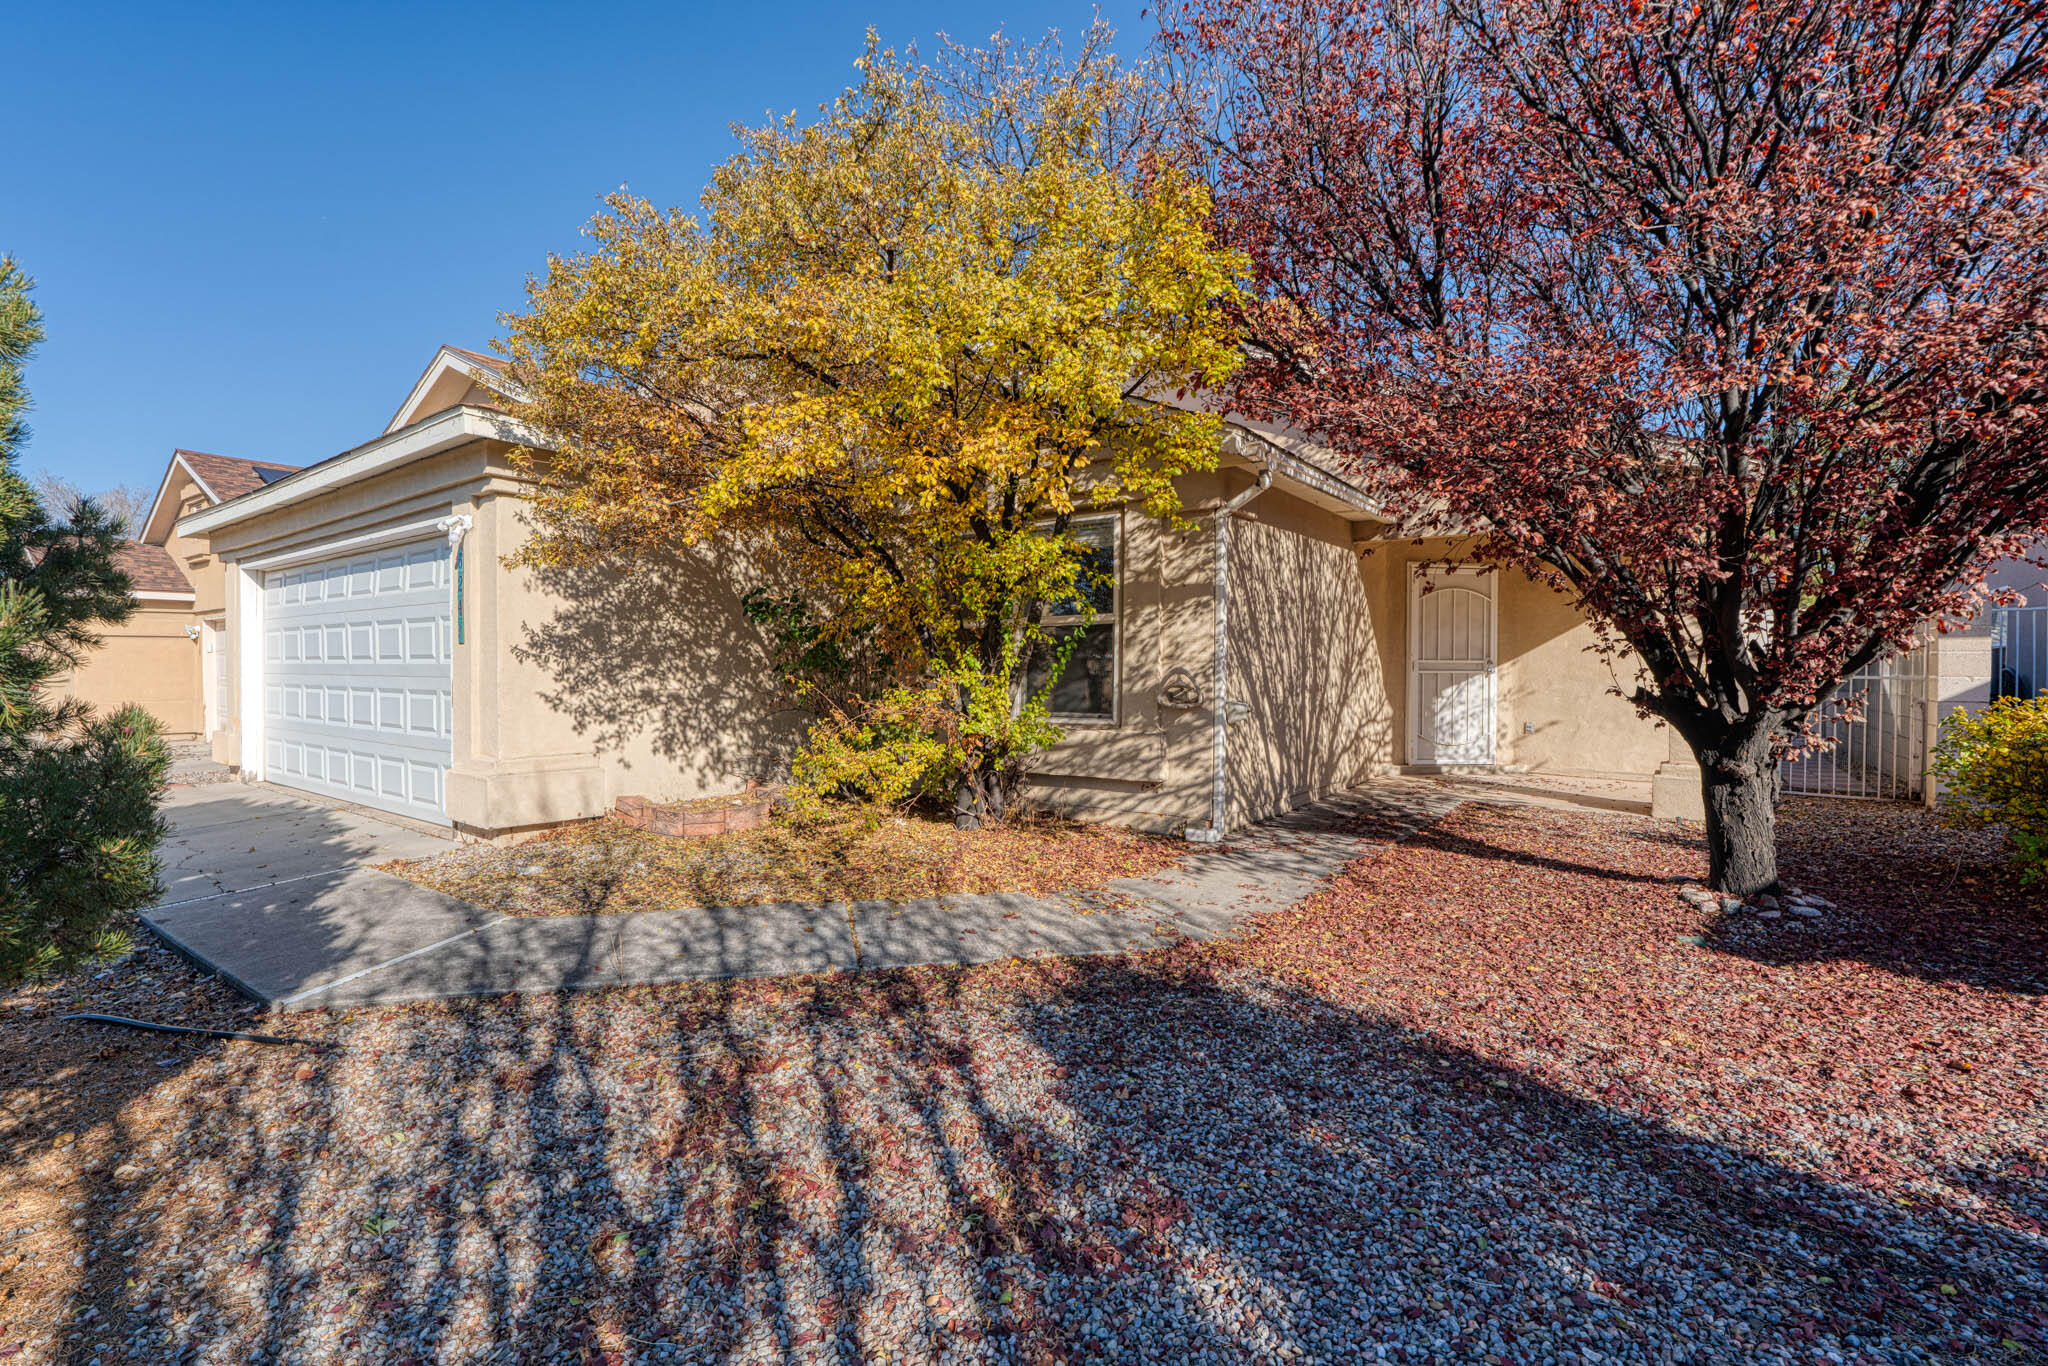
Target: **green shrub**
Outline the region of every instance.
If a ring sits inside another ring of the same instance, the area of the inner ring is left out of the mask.
[[[98,644],[97,626],[126,620],[136,608],[118,558],[124,538],[120,522],[89,498],[58,514],[46,507],[16,469],[16,454],[28,435],[22,417],[30,405],[22,367],[44,335],[29,281],[10,258],[0,257],[0,983],[54,970],[119,947],[118,915],[149,903],[158,890],[155,846],[165,831],[157,812],[170,760],[153,718],[136,707],[99,717],[78,700],[59,697],[55,684]]]
[[[1059,740],[1063,731],[1047,717],[1047,689],[1017,705],[1010,673],[984,672],[968,661],[951,673],[885,689],[878,696],[834,708],[813,727],[793,763],[791,795],[800,813],[826,797],[845,797],[897,806],[957,801],[964,786],[974,786],[992,802],[986,814],[999,817],[1021,776],[1023,759]]]
[[[155,847],[165,832],[157,809],[171,759],[153,718],[140,708],[129,707],[105,716],[87,716],[74,734],[0,746],[0,983],[58,970],[80,961],[118,950],[126,944],[118,922],[122,912],[147,905],[159,891]]]
[[[1979,711],[1956,711],[1943,720],[1933,768],[1947,790],[1951,817],[1964,823],[2001,825],[2006,831],[2023,881],[2032,883],[2048,875],[2048,697],[2029,699],[2001,698]]]

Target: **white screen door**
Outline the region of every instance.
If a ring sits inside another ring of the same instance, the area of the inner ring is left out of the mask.
[[[1495,762],[1496,700],[1495,665],[1495,577],[1489,570],[1441,569],[1412,575],[1410,603],[1410,763],[1429,765],[1483,765]]]
[[[224,728],[230,691],[229,664],[224,621],[210,621],[203,624],[204,659],[203,664],[205,723],[207,733],[211,734]]]

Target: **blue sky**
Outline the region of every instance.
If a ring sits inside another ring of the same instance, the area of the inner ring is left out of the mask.
[[[5,21],[8,79],[0,98],[10,143],[0,167],[0,246],[37,279],[49,338],[29,368],[34,436],[20,463],[27,473],[47,468],[91,490],[122,482],[153,487],[174,446],[302,464],[374,437],[440,342],[482,347],[550,250],[573,250],[599,196],[623,184],[661,204],[693,203],[711,168],[733,150],[728,125],[815,106],[848,83],[868,25],[888,43],[929,42],[937,31],[973,42],[1003,27],[1018,37],[1085,29],[1094,5],[1010,0],[995,4],[560,5],[18,5]],[[1150,28],[1137,4],[1102,6],[1127,51],[1141,46]]]

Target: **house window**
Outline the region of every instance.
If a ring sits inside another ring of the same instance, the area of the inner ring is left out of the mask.
[[[1076,520],[1069,530],[1083,548],[1083,587],[1080,598],[1049,604],[1040,619],[1059,646],[1073,640],[1071,652],[1048,698],[1049,711],[1055,719],[1112,722],[1116,719],[1118,614],[1120,604],[1119,519],[1114,515]],[[1027,664],[1026,687],[1035,696],[1049,680],[1054,652],[1041,648]]]

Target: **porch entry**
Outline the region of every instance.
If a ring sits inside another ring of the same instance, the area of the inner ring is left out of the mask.
[[[209,736],[225,727],[229,685],[229,655],[227,647],[225,619],[214,619],[202,623],[202,691],[205,715],[204,730]]]
[[[1409,610],[1409,763],[1424,765],[1488,765],[1496,762],[1496,576],[1490,569],[1419,569],[1411,574]]]

